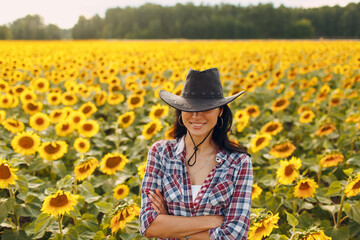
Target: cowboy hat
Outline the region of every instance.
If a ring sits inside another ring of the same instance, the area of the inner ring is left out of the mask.
[[[191,112],[198,112],[210,110],[227,104],[231,102],[244,93],[246,91],[242,91],[238,93],[228,97],[223,97],[223,92],[222,85],[220,79],[219,70],[216,68],[211,68],[206,70],[200,71],[194,70],[190,68],[186,76],[185,83],[180,96],[176,95],[164,90],[159,90],[159,95],[162,100],[170,106],[174,108],[182,111]]]

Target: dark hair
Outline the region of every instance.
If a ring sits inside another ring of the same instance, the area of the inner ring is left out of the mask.
[[[231,129],[233,118],[232,113],[228,105],[223,105],[225,106],[219,107],[223,110],[221,118],[223,119],[223,125],[219,119],[214,129],[212,135],[212,140],[219,146],[225,150],[232,152],[240,152],[248,154],[246,147],[238,145],[234,142],[230,141],[228,137],[228,133]],[[176,109],[176,117],[173,124],[173,134],[174,138],[180,138],[187,133],[187,128],[183,125],[179,125],[179,117],[181,114],[180,110]]]

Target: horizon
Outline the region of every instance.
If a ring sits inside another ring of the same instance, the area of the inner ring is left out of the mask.
[[[63,29],[70,29],[77,23],[80,16],[88,18],[98,15],[103,18],[104,18],[106,11],[111,8],[141,7],[147,3],[151,3],[163,6],[174,6],[179,3],[182,4],[193,3],[195,6],[206,5],[214,6],[222,3],[245,7],[250,6],[256,6],[259,4],[266,4],[271,3],[276,8],[282,5],[289,8],[315,8],[325,6],[332,7],[338,5],[343,7],[351,3],[357,3],[356,1],[346,0],[319,0],[315,1],[309,0],[304,0],[300,2],[296,0],[244,0],[239,3],[239,1],[233,0],[225,0],[221,1],[215,0],[197,0],[193,1],[181,0],[166,0],[168,1],[156,0],[147,1],[145,0],[133,0],[129,5],[128,1],[108,0],[99,1],[93,0],[76,0],[78,1],[65,0],[55,3],[51,1],[41,0],[26,1],[24,0],[13,0],[0,9],[0,25],[9,25],[16,20],[24,17],[28,15],[38,15],[42,17],[45,25],[54,24]],[[18,9],[21,4],[22,8]]]

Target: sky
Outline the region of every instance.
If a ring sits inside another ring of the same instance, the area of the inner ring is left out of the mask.
[[[287,7],[298,7],[309,8],[323,6],[336,6],[334,5],[345,6],[351,2],[357,2],[359,1],[343,0],[191,0],[122,0],[0,0],[7,3],[1,4],[0,13],[0,25],[8,24],[12,23],[16,19],[24,17],[29,14],[32,15],[37,14],[42,16],[45,24],[55,24],[59,27],[65,29],[72,28],[77,22],[80,15],[89,18],[97,14],[101,17],[104,17],[107,9],[112,8],[119,7],[123,8],[128,6],[133,7],[138,7],[148,2],[166,6],[173,6],[177,3],[185,4],[191,2],[195,5],[214,5],[219,4],[222,2],[241,6],[256,5],[260,3],[273,3],[274,7],[278,7],[282,4]]]

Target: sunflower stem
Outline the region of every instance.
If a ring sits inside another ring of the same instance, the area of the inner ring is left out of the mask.
[[[321,179],[322,171],[322,167],[320,163],[320,168],[318,174],[317,173],[318,183],[320,183]]]
[[[296,213],[297,213],[297,203],[295,198],[293,201],[293,212]]]
[[[73,191],[76,196],[77,192],[77,181],[75,178],[74,183],[74,187]]]
[[[12,197],[14,202],[13,209],[15,222],[17,230],[19,230],[20,226],[19,218],[16,213],[16,202],[15,195],[16,189],[12,189],[8,192],[10,192],[11,199]]]
[[[58,222],[61,236],[62,234],[63,236],[62,227],[62,223],[63,215],[62,214],[58,216]]]
[[[341,215],[344,202],[345,198],[345,194],[344,194],[341,199],[340,206],[340,207],[337,214],[337,219],[336,228],[339,228],[340,227],[341,219]]]

